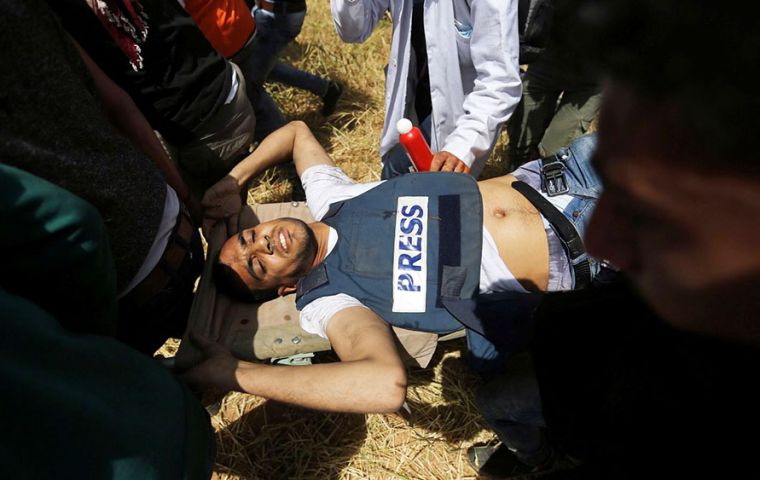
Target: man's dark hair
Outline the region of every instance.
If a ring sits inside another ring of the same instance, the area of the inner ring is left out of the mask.
[[[212,274],[217,290],[234,300],[249,303],[261,303],[275,298],[279,295],[277,289],[254,290],[250,290],[235,271],[229,266],[221,262],[217,256],[212,267]]]
[[[760,72],[760,29],[756,27],[760,5],[755,2],[728,0],[720,2],[698,2],[691,0],[558,0],[563,8],[574,9],[577,20],[573,31],[556,30],[567,37],[553,40],[573,43],[576,58],[590,61],[590,65],[638,94],[656,101],[665,100],[676,109],[678,120],[689,140],[709,154],[723,158],[732,157],[730,164],[715,167],[760,172],[760,167],[755,158],[756,136],[760,130],[760,98],[757,79]]]

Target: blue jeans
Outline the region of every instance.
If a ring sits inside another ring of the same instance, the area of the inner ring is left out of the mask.
[[[268,81],[275,81],[311,92],[321,98],[326,94],[329,82],[322,78],[278,61],[279,57],[284,48],[300,33],[307,11],[282,14],[276,14],[254,6],[252,11],[256,24],[256,31],[252,39],[244,49],[243,55],[238,54],[241,68],[248,84],[249,94],[257,114],[256,140],[258,140],[285,124],[285,119],[278,106],[262,86]]]
[[[476,395],[476,403],[480,412],[502,441],[522,462],[531,465],[539,465],[547,461],[552,453],[552,448],[544,432],[545,426],[537,379],[533,368],[532,357],[526,352],[513,356],[505,365],[500,374],[479,388]]]
[[[306,72],[284,63],[277,61],[284,48],[297,37],[301,30],[306,15],[306,11],[283,14],[276,14],[254,6],[252,13],[256,22],[256,34],[254,38],[256,56],[254,60],[258,71],[257,78],[261,85],[265,81],[275,81],[304,90],[308,91],[322,98],[326,94],[328,87],[328,81],[316,75]]]
[[[572,199],[561,211],[572,224],[582,238],[602,190],[602,184],[591,163],[597,141],[597,133],[591,133],[578,138],[567,147],[560,148],[557,153],[564,165],[563,170],[568,189],[567,193]],[[532,161],[520,167],[511,174],[523,181],[538,191],[546,192],[540,162]],[[596,277],[602,270],[602,263],[584,253],[573,262],[576,264],[588,258],[591,268],[592,277]]]
[[[404,147],[399,142],[382,156],[382,165],[381,180],[387,180],[400,175],[406,174],[413,170],[413,165]],[[430,144],[431,116],[429,115],[420,123],[419,128],[426,141]]]
[[[245,81],[246,92],[256,117],[256,123],[254,133],[254,141],[260,141],[270,133],[284,125],[286,120],[279,107],[263,86],[257,60],[256,44],[255,39],[258,34],[254,34],[240,52],[234,55],[230,60],[239,67]]]

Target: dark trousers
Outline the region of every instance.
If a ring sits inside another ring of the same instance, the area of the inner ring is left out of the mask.
[[[189,251],[177,271],[173,273],[168,284],[148,301],[142,304],[132,301],[129,295],[119,300],[119,326],[117,332],[117,338],[141,352],[151,355],[169,338],[177,338],[183,335],[194,296],[195,283],[203,268],[204,258],[199,231],[193,230]]]

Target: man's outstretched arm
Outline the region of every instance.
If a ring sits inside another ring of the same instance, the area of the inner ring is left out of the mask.
[[[252,153],[232,169],[229,175],[236,179],[240,187],[252,177],[273,166],[293,161],[300,176],[310,166],[322,164],[334,165],[333,161],[316,139],[307,125],[301,121],[291,121],[266,137]]]
[[[390,329],[386,323],[371,311],[362,307],[352,307],[340,311],[330,320],[327,330],[328,338],[342,362],[304,366],[275,366],[237,360],[224,348],[216,344],[201,341],[208,358],[202,363],[186,372],[183,377],[195,390],[236,390],[283,402],[320,410],[360,413],[392,412],[398,410],[403,403],[406,393],[406,372],[395,346]]]
[[[266,137],[253,152],[231,170],[228,175],[208,189],[202,199],[205,219],[204,230],[218,220],[230,218],[235,219],[241,208],[240,192],[249,179],[271,167],[293,161],[300,177],[307,168],[316,165],[334,165],[334,163],[313,135],[307,125],[301,121],[292,121]],[[236,230],[235,226],[230,230]]]

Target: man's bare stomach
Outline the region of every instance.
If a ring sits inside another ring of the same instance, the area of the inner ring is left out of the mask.
[[[543,291],[547,289],[549,257],[547,238],[540,214],[527,199],[510,186],[517,179],[511,175],[507,175],[478,182],[483,201],[484,225],[495,241],[500,256],[508,268],[525,289],[532,291]]]

